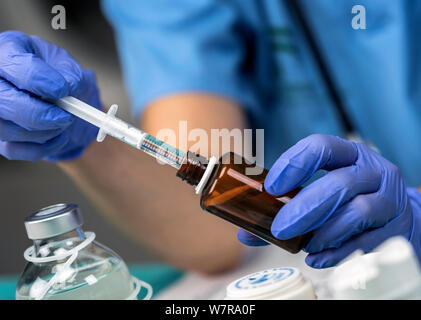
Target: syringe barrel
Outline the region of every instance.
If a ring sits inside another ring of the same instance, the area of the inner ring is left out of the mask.
[[[146,134],[142,131],[131,126],[122,120],[111,115],[105,113],[87,104],[80,100],[70,96],[68,96],[54,101],[54,103],[63,109],[76,116],[96,126],[104,131],[105,133],[114,137],[139,149],[143,138]]]
[[[154,137],[148,134],[147,134],[142,140],[140,149],[146,153],[154,157],[158,160],[164,163],[168,164],[179,170],[185,159],[186,154],[180,150],[177,149]]]
[[[109,116],[103,123],[101,127],[107,134],[112,136],[140,150],[142,142],[144,138],[147,134],[144,132],[132,126],[120,119],[113,116]]]

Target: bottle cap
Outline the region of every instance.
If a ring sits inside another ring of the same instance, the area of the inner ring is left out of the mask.
[[[234,281],[227,287],[226,294],[226,299],[229,300],[235,299],[240,300],[246,300],[250,299],[259,300],[267,299],[276,300],[312,300],[316,299],[313,287],[310,281],[305,278],[298,269],[290,267],[282,267],[280,268],[274,268],[261,271],[251,274]]]
[[[29,239],[36,240],[50,238],[70,231],[80,227],[83,223],[82,216],[78,206],[74,204],[57,204],[42,209],[34,213],[30,217],[26,218],[24,222],[27,233]]]

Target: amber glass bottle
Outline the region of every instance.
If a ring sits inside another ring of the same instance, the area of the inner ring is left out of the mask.
[[[297,253],[306,245],[310,238],[310,234],[305,235],[286,240],[280,240],[274,237],[271,232],[271,226],[274,218],[283,205],[298,193],[301,188],[295,189],[284,195],[274,196],[266,192],[264,188],[264,180],[268,172],[265,168],[260,175],[246,175],[246,168],[255,168],[253,164],[247,164],[243,158],[233,152],[223,155],[212,169],[202,190],[200,202],[203,209],[236,225],[266,241],[276,245],[292,253]],[[204,176],[207,167],[205,158],[188,152],[186,160],[178,171],[177,176],[193,185],[198,185]]]

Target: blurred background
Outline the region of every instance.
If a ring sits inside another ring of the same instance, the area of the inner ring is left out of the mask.
[[[23,252],[32,243],[27,238],[23,223],[24,218],[40,208],[57,203],[75,203],[80,205],[85,221],[84,229],[96,232],[98,241],[114,250],[127,262],[150,262],[155,260],[152,255],[136,245],[123,235],[103,218],[65,175],[55,165],[44,162],[34,163],[19,161],[8,161],[0,156],[0,212],[1,216],[0,229],[0,274],[14,274],[22,272],[25,263]],[[97,76],[103,104],[109,106],[114,103],[120,106],[119,117],[131,122],[129,101],[124,88],[112,31],[102,14],[98,0],[63,0],[59,2],[47,0],[1,0],[0,5],[0,32],[8,30],[17,30],[30,34],[39,36],[64,48],[77,59],[83,67],[93,69]],[[54,30],[51,26],[52,17],[51,8],[57,4],[63,5],[66,10],[67,30]]]

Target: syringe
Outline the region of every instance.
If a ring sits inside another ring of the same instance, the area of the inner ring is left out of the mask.
[[[94,125],[99,128],[97,141],[102,142],[107,135],[112,136],[136,148],[145,152],[161,161],[170,165],[179,170],[185,159],[185,153],[146,133],[132,126],[119,118],[115,117],[118,107],[116,104],[112,105],[107,114],[71,96],[68,96],[63,98],[49,101],[53,103],[68,112]]]

